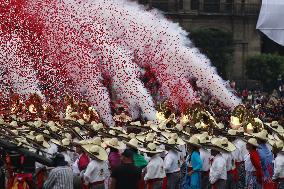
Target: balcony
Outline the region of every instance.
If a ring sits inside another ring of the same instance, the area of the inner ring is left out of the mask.
[[[159,9],[164,12],[168,15],[175,14],[183,14],[204,15],[218,15],[239,16],[258,16],[259,14],[260,9],[261,5],[260,4],[238,3],[198,3],[200,2],[195,3],[191,3],[190,9],[186,8],[185,9],[184,1],[177,1],[180,2],[173,5],[170,5],[167,1],[154,2],[154,1],[148,6],[150,7]]]
[[[197,9],[191,11],[196,11],[197,14],[202,15],[221,15],[240,16],[258,16],[260,9],[260,4],[256,4],[238,3],[206,3],[199,5]]]

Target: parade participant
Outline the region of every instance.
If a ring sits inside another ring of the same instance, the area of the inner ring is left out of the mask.
[[[246,155],[244,159],[245,160],[246,180],[246,188],[249,189],[262,189],[262,179],[263,175],[262,170],[260,158],[258,153],[256,149],[258,148],[259,144],[258,144],[256,139],[254,138],[250,138],[247,142],[246,147],[249,153],[249,154]]]
[[[236,182],[236,188],[242,189],[245,185],[245,173],[244,158],[248,153],[247,149],[246,148],[246,144],[243,140],[243,136],[244,131],[242,127],[241,126],[238,130],[234,130],[232,129],[228,130],[228,138],[236,147],[236,151],[235,149],[232,153],[233,158],[235,162],[235,170],[233,170],[234,179]]]
[[[184,181],[181,186],[182,186],[181,189],[201,189],[201,176],[200,172],[202,168],[202,159],[201,161],[199,150],[201,146],[198,137],[195,135],[194,135],[187,141],[188,140],[184,141],[188,144],[188,152],[189,154],[186,159],[186,173]]]
[[[162,189],[163,179],[166,175],[164,166],[163,161],[164,160],[160,157],[160,153],[164,151],[162,150],[158,150],[156,144],[152,143],[149,143],[146,148],[140,148],[141,153],[142,152],[145,152],[150,159],[148,164],[146,168],[146,173],[144,177],[144,179],[146,183],[146,189]]]
[[[271,189],[274,185],[272,181],[273,167],[273,157],[272,153],[269,149],[267,145],[268,135],[267,131],[263,129],[261,132],[257,133],[252,133],[252,136],[256,138],[259,145],[257,149],[261,161],[262,169],[264,175],[263,184],[263,189]]]
[[[226,187],[227,173],[227,159],[225,159],[223,154],[225,153],[229,153],[235,150],[234,146],[223,138],[212,138],[211,140],[212,146],[210,146],[212,156],[214,157],[212,163],[210,170],[209,179],[212,186],[212,189],[225,189]]]
[[[277,189],[284,189],[284,154],[283,141],[279,140],[281,141],[276,141],[276,142],[273,148],[273,152],[276,158],[275,157],[274,164],[274,171],[273,176],[272,178],[275,183],[276,186],[274,187]]]
[[[88,153],[91,159],[91,160],[87,167],[85,172],[83,174],[83,179],[85,182],[85,184],[88,184],[90,189],[105,189],[105,180],[107,177],[109,173],[108,169],[108,165],[106,161],[107,159],[107,153],[103,147],[95,145],[85,145],[87,146],[83,146],[83,147]]]
[[[78,156],[74,163],[72,165],[72,169],[74,176],[74,186],[78,186],[78,187],[83,185],[83,188],[87,188],[87,186],[82,183],[82,181],[79,176],[81,172],[85,170],[87,167],[90,161],[89,157],[87,155],[80,145],[78,143],[75,150]]]
[[[201,146],[200,150],[199,148],[200,157],[202,161],[201,178],[201,188],[203,189],[207,189],[211,188],[210,185],[209,179],[210,163],[211,152],[203,146]],[[209,138],[208,133],[206,132],[199,135],[199,138],[201,145],[206,143],[210,141]]]
[[[147,162],[144,157],[144,156],[138,153],[139,143],[139,142],[136,138],[132,138],[129,142],[125,142],[126,146],[131,150],[133,151],[133,157],[134,165],[138,167],[142,170],[143,168],[147,166]]]
[[[180,174],[179,176],[180,168],[180,164],[181,166],[180,160],[179,153],[177,149],[173,147],[169,147],[171,146],[175,146],[177,145],[175,140],[171,138],[167,142],[168,145],[165,146],[167,153],[164,159],[164,165],[167,178],[167,189],[175,189],[179,188],[180,184]]]
[[[236,179],[234,178],[235,162],[233,157],[232,152],[236,150],[236,147],[230,142],[229,142],[227,138],[223,137],[222,136],[221,140],[225,146],[231,144],[234,150],[228,151],[223,152],[221,153],[224,158],[225,158],[226,162],[227,177],[226,184],[226,188],[231,189],[235,189],[236,187]]]
[[[67,167],[68,163],[64,160],[64,156],[61,154],[57,154],[54,159],[54,164],[55,168],[51,170],[46,181],[45,182],[43,188],[46,189],[73,189],[73,176],[71,168],[68,165]]]
[[[121,154],[121,165],[120,165],[114,169],[113,170],[111,174],[111,180],[110,189],[137,189],[139,188],[138,184],[141,176],[141,172],[140,169],[133,165],[133,153],[131,150],[127,149]]]
[[[107,147],[109,147],[110,151],[109,156],[108,154],[108,159],[111,171],[112,171],[120,165],[121,161],[121,157],[119,151],[120,150],[124,149],[124,147],[123,143],[116,138],[113,138],[107,141],[106,142]]]

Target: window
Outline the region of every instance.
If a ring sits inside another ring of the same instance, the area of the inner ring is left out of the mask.
[[[204,0],[204,11],[207,12],[212,13],[219,12],[220,10],[220,0]]]
[[[199,8],[199,0],[191,0],[191,10],[198,10]]]

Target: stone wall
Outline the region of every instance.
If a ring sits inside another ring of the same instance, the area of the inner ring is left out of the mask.
[[[204,3],[214,1],[199,0],[199,10],[191,10],[191,0],[168,0],[168,9],[165,13],[167,16],[173,19],[173,21],[178,22],[185,30],[189,32],[196,29],[207,28],[215,28],[230,32],[232,32],[234,40],[234,64],[228,67],[228,74],[229,79],[239,81],[240,85],[245,79],[245,64],[247,57],[261,52],[261,42],[260,33],[255,29],[258,17],[258,10],[255,8],[259,8],[261,4],[261,0],[220,0],[220,12],[212,13],[208,13],[203,10]],[[157,5],[159,2],[163,3],[163,9],[166,0],[143,0],[144,3],[148,3],[150,7],[153,2]],[[232,12],[228,12],[225,10],[228,2],[232,3]],[[180,4],[184,5],[181,8]]]

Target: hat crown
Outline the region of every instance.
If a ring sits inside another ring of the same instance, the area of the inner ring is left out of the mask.
[[[171,139],[168,139],[168,144],[172,145],[170,144],[176,144],[175,140],[173,138],[169,138]]]
[[[138,146],[138,140],[136,138],[132,138],[129,142],[130,144],[134,146]]]
[[[62,140],[62,144],[65,146],[66,146],[70,145],[71,141],[69,140],[71,139],[65,138]]]
[[[135,138],[136,135],[133,133],[131,133],[127,136],[130,138]]]
[[[65,137],[69,139],[72,139],[72,135],[69,133],[65,133]]]
[[[47,130],[45,130],[42,132],[48,135],[51,133]]]
[[[36,137],[36,141],[41,142],[45,141],[44,140],[44,139],[43,135],[37,135]]]
[[[147,148],[151,151],[157,150],[156,149],[156,144],[154,143],[149,143],[147,146]]]
[[[255,146],[258,146],[258,143],[256,139],[255,138],[251,138],[248,140],[248,144],[249,143]]]
[[[191,138],[190,136],[189,142],[195,144],[200,144],[200,141],[197,136],[192,136]]]
[[[178,134],[177,133],[173,133],[170,135],[170,139],[171,138],[175,140],[179,139],[178,138]]]
[[[95,145],[99,145],[97,146],[101,145],[101,138],[99,137],[97,137],[93,139],[93,144]]]
[[[50,121],[46,124],[50,127],[55,127],[55,122],[54,121]]]
[[[116,138],[112,138],[109,143],[114,146],[118,146],[118,139]]]
[[[100,150],[99,147],[94,145],[94,146],[91,147],[90,150],[91,153],[97,153],[98,154]]]

